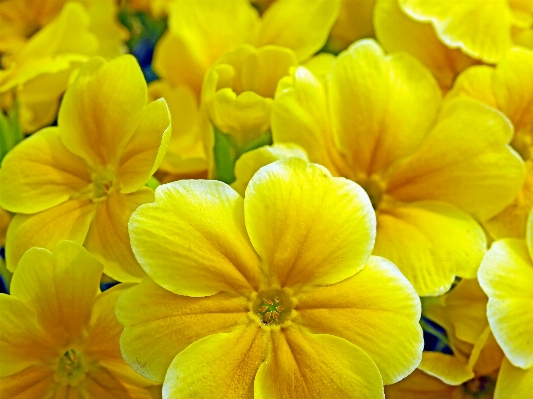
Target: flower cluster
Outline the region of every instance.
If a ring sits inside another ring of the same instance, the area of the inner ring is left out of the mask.
[[[533,384],[533,198],[533,0],[0,0],[0,247],[0,275],[4,293],[0,294],[0,399],[346,399],[419,399],[530,398]]]

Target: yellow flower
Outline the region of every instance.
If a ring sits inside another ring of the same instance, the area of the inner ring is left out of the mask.
[[[99,294],[99,284],[103,266],[78,244],[66,241],[57,245],[52,252],[41,248],[31,248],[21,259],[11,285],[11,295],[0,294],[2,313],[0,323],[0,399],[27,398],[145,399],[154,398],[147,388],[156,384],[137,375],[120,356],[119,337],[122,329],[114,314],[115,302],[126,287],[118,286]]]
[[[458,399],[491,398],[500,381],[498,374],[504,356],[489,328],[486,313],[487,296],[482,291],[477,280],[462,280],[447,294],[437,299],[431,299],[429,305],[424,307],[424,315],[444,327],[453,355],[436,352],[424,352],[418,370],[403,380],[386,388],[386,399],[414,398],[427,399]],[[503,396],[502,398],[512,398],[521,396]]]
[[[438,0],[398,0],[401,7],[410,17],[422,22],[431,22],[440,40],[444,42],[449,48],[459,48],[467,54],[488,63],[497,63],[511,47],[515,43],[531,47],[533,43],[531,39],[531,24],[533,17],[533,3],[519,0],[476,0],[460,1]]]
[[[5,157],[0,172],[0,206],[17,214],[8,228],[6,250],[8,269],[14,270],[22,254],[32,246],[51,248],[60,241],[68,239],[82,244],[106,266],[105,273],[120,281],[138,280],[145,275],[136,261],[129,245],[127,223],[131,214],[139,205],[153,200],[153,191],[144,186],[162,161],[170,133],[170,118],[165,101],[161,99],[147,105],[146,82],[136,61],[132,56],[126,55],[107,63],[97,57],[84,65],[77,79],[66,92],[59,113],[58,126],[44,129],[22,142]]]
[[[494,239],[506,237],[523,238],[526,233],[526,226],[528,214],[533,205],[533,114],[529,111],[530,104],[533,99],[533,52],[522,48],[512,48],[496,67],[484,66],[478,66],[470,68],[460,75],[449,94],[449,98],[465,96],[479,100],[503,112],[510,120],[514,127],[514,134],[511,145],[520,155],[526,164],[527,171],[525,183],[513,202],[500,213],[483,225]]]
[[[96,1],[36,0],[7,0],[0,2],[0,49],[3,70],[0,71],[0,93],[15,92],[20,113],[20,124],[24,132],[32,132],[55,121],[61,97],[70,81],[72,75],[89,56],[96,54],[111,58],[123,53],[123,45],[124,33],[115,19],[116,6],[112,0]]]
[[[205,118],[199,110],[202,85],[206,73],[222,55],[245,43],[257,48],[269,45],[284,47],[293,50],[298,60],[303,61],[309,58],[323,46],[338,13],[340,0],[315,0],[311,2],[303,2],[299,0],[277,0],[261,17],[247,0],[200,0],[196,1],[178,0],[171,4],[169,14],[169,29],[156,46],[154,56],[154,68],[161,80],[152,84],[149,89],[155,98],[163,95],[169,104],[175,128],[182,133],[173,135],[165,161],[161,166],[164,171],[179,175],[196,174],[209,168],[212,141]],[[251,94],[242,93],[240,102],[233,105],[248,105]],[[255,107],[254,112],[266,112],[268,105],[263,102],[261,108]],[[281,55],[283,62],[285,66],[288,55]],[[250,90],[249,84],[245,84],[244,90]],[[253,75],[261,77],[256,70]]]
[[[474,278],[486,248],[485,233],[474,219],[485,220],[495,215],[512,201],[524,180],[524,164],[508,145],[513,133],[510,124],[500,113],[474,100],[462,99],[442,103],[439,87],[428,71],[414,59],[401,53],[385,56],[381,48],[373,41],[365,40],[356,43],[336,58],[328,81],[321,81],[303,67],[299,67],[293,76],[281,82],[273,105],[271,125],[274,142],[293,142],[307,150],[310,161],[324,165],[334,174],[354,180],[368,192],[377,214],[377,236],[374,254],[386,257],[394,262],[413,284],[420,296],[437,295],[449,290],[456,276]]]
[[[155,381],[164,381],[163,394],[168,398],[356,398],[383,398],[383,384],[390,384],[408,375],[418,364],[422,347],[419,300],[410,284],[389,260],[371,255],[375,233],[375,218],[368,198],[359,186],[345,179],[332,177],[325,168],[293,158],[276,162],[258,171],[247,186],[245,200],[224,183],[212,181],[182,181],[160,186],[156,192],[156,203],[141,206],[130,219],[130,237],[135,254],[149,277],[121,297],[117,306],[118,319],[126,327],[120,341],[123,355],[136,371]]]
[[[414,20],[407,15],[398,4],[399,0],[377,0],[374,10],[374,21],[377,39],[387,52],[395,52],[399,51],[406,52],[421,61],[434,75],[443,91],[449,91],[458,73],[477,62],[459,50],[448,47],[439,38],[431,25]]]
[[[350,0],[342,0],[338,17],[331,29],[328,42],[328,47],[335,51],[340,51],[345,49],[356,40],[373,37],[375,36],[373,18],[376,0],[360,0],[356,1]]]

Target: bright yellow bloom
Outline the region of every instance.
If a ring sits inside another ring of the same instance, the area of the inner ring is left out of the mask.
[[[374,10],[374,21],[377,39],[388,53],[400,51],[409,53],[423,63],[434,75],[443,91],[449,90],[458,74],[467,67],[473,65],[476,61],[459,50],[448,47],[439,39],[431,25],[414,20],[407,15],[400,7],[397,0],[377,0]]]
[[[401,53],[385,56],[376,42],[365,40],[356,43],[336,59],[328,81],[321,81],[303,67],[298,68],[293,76],[280,84],[273,106],[271,123],[274,142],[293,142],[305,148],[311,161],[324,165],[333,173],[356,181],[366,190],[372,201],[377,214],[377,236],[374,254],[386,257],[394,262],[413,284],[421,296],[442,294],[449,289],[456,276],[474,278],[486,248],[486,235],[471,215],[482,221],[492,217],[510,203],[523,183],[525,166],[508,145],[513,133],[510,124],[500,113],[476,101],[463,99],[442,103],[439,87],[429,72],[413,58]]]
[[[511,145],[520,155],[526,164],[527,172],[525,183],[513,202],[503,211],[483,225],[495,239],[506,237],[523,238],[526,233],[526,225],[528,214],[533,205],[533,114],[530,110],[530,105],[533,100],[533,52],[522,48],[512,48],[496,67],[484,66],[478,66],[470,68],[460,75],[448,97],[454,97],[465,96],[479,100],[503,112],[510,120],[514,127],[514,134]]]
[[[497,63],[511,47],[515,43],[529,47],[533,46],[531,26],[533,19],[533,3],[521,0],[476,0],[460,1],[438,0],[398,0],[401,7],[410,17],[423,22],[431,22],[440,40],[444,42],[449,48],[459,48],[470,56],[488,63]]]
[[[340,0],[315,0],[308,2],[297,0],[278,0],[261,16],[250,4],[248,0],[176,0],[170,6],[168,31],[157,44],[154,55],[154,69],[162,80],[151,84],[150,89],[154,96],[163,96],[168,101],[177,134],[173,135],[165,161],[161,166],[165,171],[180,175],[197,174],[208,169],[212,138],[205,120],[199,111],[202,86],[206,73],[222,55],[244,44],[258,48],[268,45],[284,47],[293,50],[299,62],[309,58],[323,46],[338,13]],[[257,71],[248,71],[248,78],[263,76]],[[287,73],[276,69],[272,74]],[[243,89],[250,90],[250,85],[245,83]],[[243,93],[245,99],[251,95]],[[265,70],[265,65],[259,70]]]
[[[410,399],[414,398],[427,399],[456,399],[491,398],[500,381],[498,371],[504,357],[489,328],[486,313],[487,298],[476,280],[462,280],[449,293],[437,299],[432,299],[424,309],[425,315],[445,328],[453,355],[436,352],[424,352],[418,370],[400,382],[386,388],[386,399]],[[513,398],[516,396],[503,396],[502,398]]]
[[[340,51],[345,49],[355,41],[360,39],[373,37],[375,36],[373,18],[375,4],[377,0],[360,0],[356,1],[350,0],[342,0],[338,17],[331,29],[328,43],[328,47],[334,50]]]
[[[324,167],[293,158],[275,162],[257,172],[248,185],[244,199],[224,183],[213,181],[181,181],[160,186],[156,192],[156,203],[141,206],[130,219],[130,237],[136,256],[149,277],[121,297],[117,305],[118,319],[126,326],[120,342],[123,356],[137,372],[156,381],[164,381],[163,393],[166,398],[352,398],[383,398],[383,384],[390,384],[408,375],[420,361],[422,338],[419,324],[420,303],[413,288],[392,263],[384,258],[370,256],[375,236],[375,217],[367,196],[357,184],[342,178],[333,178]]]
[[[156,384],[137,375],[120,356],[119,339],[122,328],[115,318],[114,309],[118,296],[124,292],[124,286],[118,286],[99,294],[99,284],[103,266],[80,246],[72,242],[61,242],[51,252],[41,248],[31,248],[21,259],[11,285],[11,295],[0,294],[2,314],[0,321],[0,399],[58,398],[89,399],[144,399],[155,398],[147,388]]]
[[[37,246],[52,249],[59,241],[68,239],[82,244],[106,266],[105,273],[120,281],[138,280],[145,275],[132,254],[129,243],[127,223],[131,214],[139,205],[153,200],[153,191],[144,186],[162,161],[170,133],[170,117],[165,101],[160,100],[147,104],[147,92],[145,80],[135,59],[127,54],[106,64],[101,58],[95,58],[84,65],[76,81],[68,88],[59,111],[58,126],[44,129],[22,142],[5,157],[0,172],[0,206],[17,214],[8,228],[6,250],[8,268],[13,271],[22,255],[29,247]]]
[[[111,58],[123,53],[123,45],[124,33],[115,19],[117,9],[113,0],[94,1],[36,0],[5,0],[0,3],[0,49],[3,70],[0,71],[0,93],[15,91],[20,114],[20,123],[23,131],[32,132],[51,123],[56,117],[60,99],[70,81],[71,76],[90,55],[96,54]]]

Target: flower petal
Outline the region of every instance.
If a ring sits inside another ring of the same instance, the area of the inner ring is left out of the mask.
[[[363,398],[384,398],[382,381],[378,369],[372,360],[363,350],[343,339],[331,335],[321,334],[312,334],[290,326],[280,332],[272,332],[272,350],[270,355],[258,370],[255,382],[255,399],[309,399],[330,398],[334,399],[358,397]]]
[[[383,173],[394,163],[414,151],[420,144],[434,120],[441,102],[440,90],[434,78],[416,59],[401,53],[385,56],[380,46],[372,40],[363,40],[355,43],[347,50],[339,55],[331,76],[331,112],[335,135],[339,147],[356,170],[369,176],[375,173]]]
[[[511,362],[505,357],[498,375],[498,379],[494,396],[495,399],[522,398],[528,398],[533,390],[533,368],[526,370],[513,366]]]
[[[19,373],[0,378],[0,399],[17,399],[40,398],[48,397],[54,383],[54,373],[52,368],[32,365]],[[3,368],[7,363],[3,363]]]
[[[113,193],[97,205],[96,212],[85,240],[84,245],[91,253],[105,265],[105,273],[116,280],[124,282],[137,282],[146,275],[135,258],[132,251],[128,234],[128,222],[133,212],[142,204],[153,202],[154,194],[152,190],[145,187],[129,195]]]
[[[455,399],[454,392],[457,388],[444,383],[440,380],[417,369],[410,375],[404,379],[393,385],[386,386],[385,389],[386,399],[437,399]]]
[[[264,13],[257,33],[256,46],[275,45],[289,48],[293,50],[300,61],[306,60],[320,50],[324,45],[331,29],[338,15],[341,1],[335,0],[318,0],[311,2],[302,2],[298,0],[281,0],[273,3]]]
[[[400,201],[433,200],[446,201],[459,207],[481,220],[485,220],[495,215],[513,200],[523,184],[525,175],[525,167],[519,156],[507,145],[512,137],[512,127],[507,119],[499,112],[474,100],[463,98],[453,99],[444,106],[436,124],[414,156],[400,166],[391,176],[388,193]]]
[[[434,0],[430,1],[418,0],[398,0],[401,6],[412,18],[422,21],[432,23],[440,39],[451,48],[460,48],[466,53],[487,63],[494,63],[500,60],[505,52],[512,44],[511,32],[512,20],[511,10],[506,0],[493,0],[488,2],[483,0],[470,0],[466,2],[451,2],[444,0]]]
[[[283,287],[300,288],[305,285],[332,284],[352,276],[363,267],[371,252],[374,241],[375,217],[368,197],[362,188],[353,182],[342,178],[333,178],[325,168],[297,158],[292,158],[278,161],[262,168],[252,179],[247,188],[244,202],[246,225],[252,244],[265,264],[265,272],[271,274],[272,283],[279,283]]]
[[[424,351],[422,355],[422,361],[420,364],[419,369],[430,375],[431,375],[450,385],[460,385],[476,376],[468,364],[463,362],[454,356],[438,352],[428,352]]]
[[[448,204],[431,201],[426,201],[380,208],[377,217],[377,235],[374,254],[386,257],[395,263],[413,285],[420,296],[432,296],[442,294],[449,290],[456,276],[467,278],[474,278],[486,248],[486,239],[484,231],[471,216]]]
[[[391,384],[400,380],[412,372],[420,362],[423,345],[422,331],[418,322],[421,310],[419,299],[409,282],[393,264],[384,258],[372,256],[365,267],[354,276],[334,285],[314,288],[307,293],[302,293],[295,308],[301,318],[301,323],[316,333],[329,334],[344,338],[365,352],[377,364],[385,384]],[[389,329],[391,325],[395,325],[394,330]]]
[[[95,259],[80,245],[70,241],[63,241],[55,246],[52,252],[42,248],[32,248],[23,255],[11,282],[11,295],[19,299],[35,310],[39,322],[45,331],[61,345],[67,345],[77,340],[89,321],[93,303],[99,289],[100,280],[103,270],[103,265]]]
[[[229,331],[238,324],[247,318],[248,307],[246,299],[241,297],[233,297],[223,293],[201,298],[192,298],[174,294],[164,289],[149,279],[145,279],[142,283],[130,289],[119,298],[117,305],[117,317],[125,328],[120,340],[122,354],[132,368],[142,375],[154,381],[163,381],[168,368],[176,355],[197,340],[210,335]]]
[[[174,293],[190,296],[207,296],[222,291],[236,291],[247,295],[258,288],[260,271],[258,257],[249,241],[244,223],[243,200],[236,192],[224,183],[212,181],[184,180],[160,186],[156,189],[155,203],[141,206],[133,214],[129,223],[131,245],[137,259],[145,271],[156,283]]]
[[[14,271],[22,255],[31,247],[38,247],[51,249],[62,240],[70,240],[82,244],[85,238],[95,211],[95,205],[89,200],[70,200],[57,206],[33,215],[27,215],[19,214],[14,217],[8,228],[6,240],[6,266],[10,271]]]
[[[445,91],[449,90],[454,83],[456,76],[464,69],[476,62],[457,49],[451,49],[441,42],[430,24],[422,23],[414,20],[404,13],[399,6],[398,0],[383,0],[377,1],[374,10],[374,21],[377,38],[388,53],[403,51],[413,56],[423,63],[435,76],[441,88]]]
[[[75,196],[83,189],[90,185],[91,179],[88,167],[85,161],[69,152],[60,141],[57,128],[52,127],[45,129],[23,141],[7,154],[3,161],[0,171],[0,184],[2,188],[0,192],[0,206],[13,212],[30,213],[40,212],[60,204]]]
[[[533,316],[529,310],[533,307],[533,292],[532,288],[533,274],[533,264],[530,259],[527,247],[523,240],[511,239],[504,239],[495,242],[484,258],[479,270],[479,281],[489,300],[487,307],[487,314],[491,328],[495,337],[509,360],[517,367],[526,368],[533,366],[533,342],[530,338],[533,334]]]
[[[82,67],[75,82],[69,86],[62,101],[58,119],[58,124],[62,142],[71,152],[83,158],[93,166],[116,165],[124,147],[134,133],[141,119],[147,99],[147,92],[146,83],[138,63],[132,55],[124,55],[106,63],[101,58],[93,58]]]
[[[246,187],[253,176],[260,168],[278,160],[295,157],[307,161],[307,154],[302,148],[295,144],[288,143],[286,144],[274,144],[271,146],[264,146],[254,150],[247,152],[240,157],[235,164],[235,171],[236,181],[230,185],[244,198]]]
[[[29,367],[42,364],[55,356],[55,349],[53,343],[54,337],[48,334],[37,322],[36,312],[16,297],[0,294],[0,304],[2,311],[2,316],[0,320],[0,362],[2,366],[0,370],[0,377],[12,376],[14,378],[13,385],[18,386],[19,382],[24,385],[28,383],[23,370]],[[0,378],[0,388],[8,387],[11,382],[7,380]],[[5,390],[0,389],[0,398]],[[21,372],[18,377],[11,375]],[[19,377],[22,381],[16,381]]]
[[[327,107],[326,88],[310,71],[303,67],[298,67],[291,78],[285,78],[280,81],[271,114],[271,128],[274,143],[293,143],[305,148],[311,161],[321,164],[330,170],[333,175],[338,175],[346,169],[345,175],[349,175],[349,171],[334,146],[331,124]]]
[[[190,345],[176,356],[168,370],[163,387],[163,397],[177,399],[189,399],[202,397],[215,399],[230,398],[249,398],[253,397],[254,380],[257,370],[265,357],[267,335],[255,323],[237,328],[229,333],[214,334],[199,340]]]
[[[146,183],[155,172],[163,160],[171,135],[170,112],[164,99],[160,99],[147,105],[143,111],[140,123],[130,140],[125,146],[124,151],[119,161],[117,177],[121,193],[130,193],[137,190]]]

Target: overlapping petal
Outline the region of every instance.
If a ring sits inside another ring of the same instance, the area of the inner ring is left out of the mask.
[[[526,370],[513,366],[511,362],[506,358],[503,362],[498,377],[498,384],[497,382],[494,398],[496,399],[519,398],[524,398],[529,397],[533,389],[533,368]]]
[[[258,288],[260,275],[259,260],[248,238],[244,222],[243,199],[232,189],[223,183],[211,181],[190,181],[173,182],[156,189],[155,203],[141,206],[132,216],[129,223],[131,245],[137,259],[147,274],[159,285],[177,294],[192,296],[205,296],[214,294],[220,291],[233,291],[248,293]]]
[[[456,357],[452,355],[445,354],[440,352],[425,352],[422,353],[422,360],[420,364],[419,369],[430,375],[431,375],[450,385],[459,385],[475,377],[474,373],[467,363],[465,363]]]
[[[332,284],[352,276],[363,268],[372,250],[375,236],[375,217],[368,197],[360,186],[343,178],[333,178],[325,168],[309,163],[297,158],[292,158],[273,163],[259,170],[249,183],[246,192],[244,205],[246,226],[251,241],[265,265],[265,272],[270,274],[273,283],[277,283],[284,287],[300,288],[305,285]]]
[[[192,298],[174,294],[164,289],[149,279],[145,279],[142,283],[128,290],[119,300],[117,304],[117,315],[120,322],[126,327],[121,337],[121,348],[123,356],[136,371],[146,377],[156,381],[163,381],[168,368],[175,356],[189,345],[200,339],[213,334],[228,332],[239,323],[248,321],[247,316],[248,308],[245,297],[233,297],[225,293],[221,293],[203,298]]]
[[[311,399],[328,398],[337,399],[354,397],[369,398],[384,398],[383,385],[379,372],[374,362],[364,351],[344,339],[325,334],[312,334],[298,328],[292,327],[279,332],[272,332],[272,345],[271,354],[258,370],[255,383],[255,398],[262,399]]]
[[[0,377],[0,399],[16,399],[39,398],[45,397],[50,394],[54,376],[52,368],[48,369],[37,366],[31,366],[16,374],[10,375],[6,377]]]
[[[301,323],[315,333],[333,335],[347,340],[365,352],[376,364],[380,371],[384,384],[392,384],[402,379],[414,370],[420,361],[423,343],[421,327],[417,324],[420,317],[420,301],[409,282],[391,262],[383,258],[372,256],[362,270],[354,276],[336,284],[314,288],[307,293],[302,293],[295,308],[301,318]],[[394,325],[394,332],[389,328]]]
[[[21,143],[4,158],[0,175],[0,206],[10,211],[30,214],[43,211],[51,208],[79,195],[78,193],[88,187],[91,181],[89,169],[85,161],[69,152],[62,144],[57,129],[52,127],[41,131]]]
[[[253,397],[254,387],[254,378],[259,367],[266,357],[266,352],[268,333],[263,332],[257,325],[253,324],[236,328],[230,333],[214,334],[196,341],[177,355],[170,366],[165,378],[163,390],[163,396],[178,399],[205,397],[216,399],[243,398]]]

